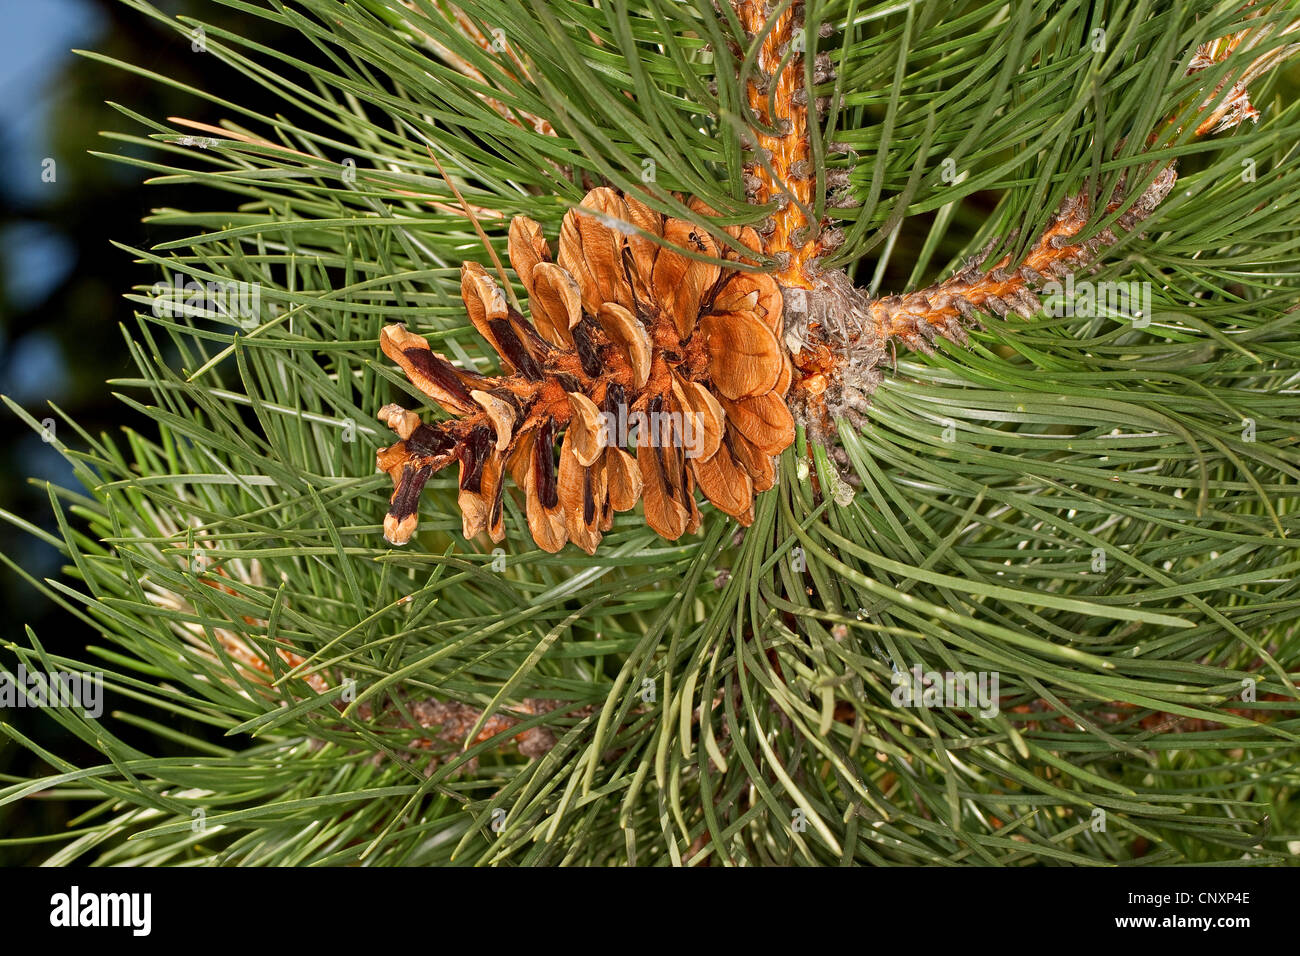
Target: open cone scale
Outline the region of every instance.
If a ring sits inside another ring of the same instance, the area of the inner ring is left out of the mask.
[[[395,485],[383,531],[391,544],[407,544],[416,529],[421,489],[433,474],[455,461],[460,464],[459,501],[466,539],[484,533],[501,542],[505,476],[523,490],[529,531],[540,548],[555,553],[570,541],[592,554],[617,513],[643,502],[646,524],[671,541],[701,525],[694,490],[745,526],[753,521],[753,496],[775,484],[774,458],[793,442],[796,421],[824,439],[841,417],[859,425],[895,341],[928,353],[937,337],[962,343],[984,315],[1031,317],[1041,309],[1036,291],[1097,261],[1105,249],[1152,214],[1174,187],[1175,164],[1147,169],[1140,192],[1131,192],[1126,175],[1105,203],[1087,191],[1068,197],[1022,261],[985,264],[988,248],[947,280],[923,290],[870,300],[842,270],[822,270],[820,260],[839,240],[831,218],[810,222],[812,200],[809,93],[804,87],[803,4],[797,0],[769,16],[765,3],[737,0],[732,6],[755,54],[756,71],[745,90],[754,125],[745,177],[749,201],[777,207],[761,228],[727,227],[730,237],[776,264],[766,273],[688,221],[663,217],[638,198],[609,187],[594,188],[564,220],[555,259],[538,223],[516,216],[509,232],[509,260],[528,293],[531,321],[512,307],[480,264],[462,268],[462,294],[470,320],[501,358],[506,375],[493,377],[458,368],[401,325],[384,328],[380,344],[413,384],[455,417],[435,425],[394,404],[378,414],[401,439],[377,455]],[[1247,95],[1247,83],[1292,56],[1300,44],[1277,47],[1262,55],[1251,53],[1277,26],[1266,25],[1201,45],[1187,71],[1190,76],[1237,52],[1244,67],[1204,96],[1196,134],[1221,131],[1258,116]],[[1074,240],[1094,219],[1118,213],[1113,224],[1083,241]],[[625,424],[640,416],[650,427],[635,428],[635,455],[626,448]],[[823,55],[812,72],[817,83],[834,77]],[[691,199],[692,210],[708,217],[714,211]],[[737,263],[730,269],[695,256]]]
[[[686,221],[663,217],[633,196],[600,186],[565,217],[555,259],[537,223],[519,216],[510,225],[509,256],[528,293],[531,321],[510,306],[501,290],[481,266],[470,262],[462,268],[462,296],[471,321],[500,357],[507,374],[493,377],[458,368],[401,325],[384,327],[380,344],[415,386],[455,417],[433,425],[395,404],[379,413],[402,440],[378,453],[378,464],[395,482],[384,534],[392,544],[406,544],[416,529],[420,489],[434,473],[455,461],[460,464],[459,499],[466,539],[486,531],[495,542],[503,539],[503,493],[507,473],[524,493],[529,530],[539,547],[554,553],[570,541],[592,554],[617,513],[643,502],[646,523],[670,541],[701,524],[694,490],[747,526],[753,519],[753,496],[775,483],[774,457],[794,441],[794,423],[784,400],[793,372],[783,346],[781,291],[772,276],[739,268],[743,260]],[[745,247],[758,249],[758,234],[750,227],[732,227],[730,234]],[[633,222],[672,246],[611,227],[610,221]],[[673,246],[738,264],[734,269],[690,257]],[[638,422],[634,454],[623,447],[628,422]]]

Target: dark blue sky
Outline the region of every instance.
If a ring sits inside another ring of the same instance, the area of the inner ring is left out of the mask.
[[[92,46],[105,26],[97,9],[83,0],[0,0],[0,140],[4,147],[5,189],[17,205],[37,211],[42,201],[56,194],[61,184],[42,181],[43,159],[53,157],[48,122],[54,109],[75,109],[77,105],[58,101],[54,79],[72,56],[71,48]],[[6,294],[0,308],[28,306],[43,299],[65,277],[72,266],[72,243],[35,218],[6,225],[0,235]],[[0,383],[0,390],[23,402],[38,393],[45,400],[56,396],[67,373],[58,348],[51,336],[36,332],[17,342],[0,341],[0,353],[9,372]]]

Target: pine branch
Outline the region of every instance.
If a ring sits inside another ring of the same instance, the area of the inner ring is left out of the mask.
[[[809,84],[826,23],[835,80],[812,88],[810,223],[821,204],[842,220],[844,244],[821,258],[825,276],[843,275],[841,293],[880,303],[839,267],[861,260],[880,280],[891,257],[925,290],[930,261],[1021,231],[988,254],[1005,269],[1038,250],[1063,199],[1092,197],[1080,246],[1111,227],[1128,254],[1098,274],[1149,279],[1163,320],[1144,333],[1104,317],[1036,315],[972,334],[969,348],[936,337],[932,355],[904,352],[861,410],[866,428],[840,424],[836,450],[799,430],[742,532],[722,508],[701,501],[699,532],[665,542],[636,512],[616,515],[591,557],[574,547],[554,555],[536,546],[525,495],[502,495],[504,540],[465,539],[460,481],[442,472],[427,479],[417,532],[404,550],[382,542],[389,477],[372,472],[384,440],[374,415],[402,395],[429,396],[380,354],[387,327],[437,349],[461,374],[511,379],[458,297],[465,262],[490,262],[456,194],[506,255],[519,215],[561,238],[591,181],[710,236],[738,274],[762,275],[775,257],[755,250],[748,264],[729,230],[758,229],[780,200],[746,203],[745,165],[760,180],[764,156],[741,149],[758,49],[725,7],[647,0],[635,5],[458,4],[485,37],[502,30],[528,74],[429,5],[391,1],[236,4],[261,18],[244,32],[205,27],[214,85],[226,68],[256,80],[284,102],[265,114],[150,72],[116,65],[208,98],[232,119],[212,130],[121,111],[136,133],[112,133],[114,159],[204,197],[197,209],[161,209],[149,219],[162,243],[126,252],[170,280],[259,283],[256,314],[242,317],[145,285],[125,337],[136,371],[112,385],[124,393],[122,434],[96,436],[57,413],[9,407],[73,464],[77,490],[50,489],[54,533],[36,530],[29,516],[3,518],[57,546],[68,572],[45,581],[6,566],[102,636],[83,654],[50,654],[35,634],[2,650],[8,667],[103,671],[116,716],[93,720],[74,708],[49,712],[59,729],[103,756],[77,767],[46,741],[0,731],[50,765],[40,779],[0,781],[0,812],[24,812],[26,800],[63,798],[86,809],[47,862],[104,865],[1283,863],[1297,825],[1296,106],[1250,86],[1260,126],[1231,136],[1236,153],[1193,142],[1194,129],[1233,95],[1227,79],[1251,34],[1201,76],[1183,76],[1175,58],[1211,36],[1231,38],[1250,27],[1235,3],[1172,4],[1110,25],[1107,54],[1087,51],[1092,6],[817,4],[799,67]],[[898,675],[922,670],[1001,675],[997,712],[897,706]],[[1160,207],[1158,243],[1124,232],[1119,223],[1171,159],[1183,164],[1180,189]],[[319,52],[305,59],[255,40],[262,20],[302,32]],[[934,160],[953,155],[969,179],[935,186]],[[144,752],[124,741],[123,724],[159,736]],[[1003,197],[992,213],[964,200],[979,190]],[[1285,47],[1288,34],[1251,46],[1250,59]],[[431,41],[482,73],[481,81],[435,53]],[[1249,187],[1239,179],[1241,152],[1259,162]]]
[[[929,354],[937,336],[965,345],[968,327],[981,327],[980,314],[1030,318],[1043,310],[1037,294],[1050,281],[1068,279],[1098,261],[1121,236],[1135,230],[1169,195],[1176,180],[1176,161],[1131,177],[1144,183],[1140,192],[1129,189],[1130,176],[1123,176],[1106,203],[1096,202],[1091,189],[1066,198],[1028,253],[1014,264],[1007,255],[986,269],[983,261],[1002,241],[997,237],[947,280],[918,291],[874,300],[855,288],[842,271],[785,281],[789,344],[797,371],[791,397],[801,420],[825,436],[834,418],[863,424],[863,410],[882,379],[881,363],[895,340]],[[1197,135],[1228,130],[1248,119],[1258,121],[1259,112],[1251,106],[1247,87],[1300,51],[1300,43],[1277,44],[1276,40],[1300,31],[1300,19],[1279,24],[1273,19],[1198,46],[1185,73],[1192,76],[1227,60],[1237,50],[1232,69],[1204,96],[1195,115]],[[1250,60],[1243,59],[1272,36],[1275,44]],[[1279,7],[1264,6],[1248,15],[1254,19],[1275,12]],[[1158,129],[1148,136],[1148,147],[1155,145],[1162,134]],[[1094,234],[1077,242],[1070,240],[1086,230]],[[806,121],[794,125],[806,132]]]

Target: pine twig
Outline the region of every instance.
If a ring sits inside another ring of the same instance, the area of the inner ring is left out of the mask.
[[[808,205],[812,192],[806,169],[810,125],[800,59],[782,58],[800,25],[802,3],[796,2],[773,20],[762,21],[762,3],[740,0],[734,7],[750,34],[761,38],[758,79],[748,82],[748,97],[759,122],[780,126],[780,135],[757,131],[759,163],[747,180],[751,202],[777,201],[783,206],[764,235],[764,252],[778,257],[783,267],[777,275],[785,301],[786,340],[796,372],[789,400],[798,420],[819,434],[830,433],[832,419],[845,418],[857,423],[882,377],[884,360],[896,341],[926,353],[940,336],[965,345],[967,328],[980,325],[980,314],[1033,316],[1043,308],[1036,293],[1050,280],[1064,278],[1096,262],[1121,235],[1137,228],[1166,198],[1176,182],[1176,162],[1163,166],[1135,198],[1126,188],[1126,176],[1100,209],[1089,190],[1067,198],[1022,261],[1013,264],[1006,256],[987,268],[982,264],[998,238],[945,281],[916,292],[873,299],[854,287],[845,272],[818,270],[821,240],[809,239]],[[1294,55],[1300,44],[1287,44],[1254,57],[1206,96],[1196,135],[1223,131],[1259,117],[1248,96],[1248,85]],[[1258,48],[1276,29],[1271,22],[1201,45],[1189,66],[1188,75]],[[1114,224],[1084,241],[1071,241],[1089,225],[1124,208]],[[1284,26],[1279,36],[1300,32],[1300,20]],[[828,222],[820,222],[812,232],[819,236],[830,233]]]
[[[754,70],[747,75],[746,95],[754,126],[750,142],[756,159],[745,168],[748,201],[761,206],[774,201],[778,208],[763,229],[764,251],[781,263],[775,277],[783,287],[812,288],[815,282],[816,260],[828,250],[823,230],[813,220],[812,209],[815,191],[802,47],[804,26],[802,0],[794,1],[769,21],[764,0],[742,0],[733,6],[751,44],[757,43]],[[832,78],[829,57],[823,54],[816,61],[819,81]]]

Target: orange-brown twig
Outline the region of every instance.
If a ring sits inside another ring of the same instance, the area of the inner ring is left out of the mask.
[[[775,276],[783,287],[813,288],[813,262],[821,253],[820,230],[808,217],[815,195],[803,57],[797,42],[802,38],[802,2],[795,2],[769,24],[763,0],[742,0],[733,6],[751,41],[762,38],[756,57],[757,73],[747,84],[746,94],[749,106],[761,128],[754,128],[755,149],[761,160],[747,166],[747,194],[754,204],[777,203],[779,207],[763,237],[764,251],[784,263]]]

